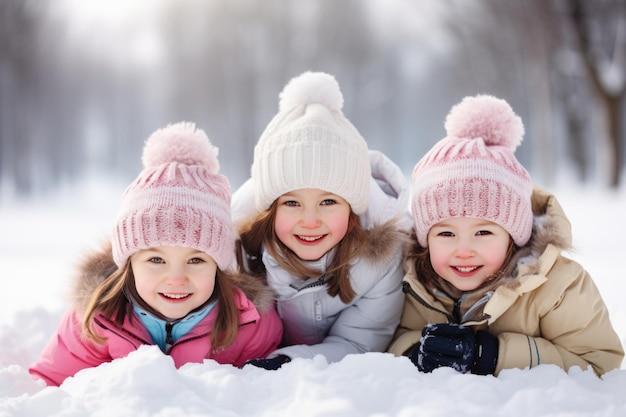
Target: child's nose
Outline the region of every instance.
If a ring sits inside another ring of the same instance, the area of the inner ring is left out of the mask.
[[[473,256],[474,256],[474,251],[471,246],[471,245],[468,244],[463,242],[459,242],[459,244],[456,249],[455,254],[457,257],[462,258],[469,258]]]
[[[304,210],[303,215],[300,221],[300,226],[308,228],[314,228],[320,226],[320,220],[319,215],[317,210],[313,208],[309,208]]]
[[[187,281],[187,276],[184,268],[178,267],[172,267],[168,272],[168,276],[167,280],[168,284],[173,285],[185,285]]]

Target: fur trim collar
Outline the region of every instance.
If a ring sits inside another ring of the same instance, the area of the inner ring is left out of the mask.
[[[391,263],[398,253],[406,254],[411,244],[410,232],[402,229],[399,220],[393,219],[380,224],[376,224],[367,230],[367,238],[362,256],[370,260],[374,263]]]

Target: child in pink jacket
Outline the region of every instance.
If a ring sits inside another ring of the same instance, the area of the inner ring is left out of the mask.
[[[61,319],[58,328],[39,358],[28,370],[34,377],[43,379],[48,385],[58,385],[78,371],[123,357],[143,345],[155,345],[172,358],[177,368],[188,362],[201,363],[204,359],[240,366],[250,359],[264,357],[277,348],[282,336],[282,324],[276,313],[271,290],[256,279],[249,279],[230,270],[234,257],[234,233],[232,229],[230,207],[231,192],[228,180],[218,172],[217,148],[212,145],[203,131],[188,123],[178,123],[157,131],[147,140],[143,154],[144,169],[123,195],[111,243],[102,252],[91,255],[81,267],[74,289],[74,303]]]

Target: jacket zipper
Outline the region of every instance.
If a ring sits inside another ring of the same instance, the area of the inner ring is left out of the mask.
[[[166,335],[165,346],[165,353],[168,354],[170,353],[174,343],[172,332],[175,323],[167,322],[165,326]]]
[[[321,321],[323,317],[322,312],[322,304],[320,300],[316,300],[314,305],[315,315],[315,320],[317,321]]]
[[[323,275],[317,280],[313,282],[308,284],[301,288],[297,288],[295,285],[291,284],[289,286],[294,289],[298,292],[308,289],[323,286],[326,284],[325,279],[327,275]],[[322,310],[322,304],[320,300],[316,300],[314,304],[314,317],[315,321],[322,321],[323,317]]]
[[[192,337],[179,339],[179,340],[172,344],[170,351],[170,353],[172,348],[201,338],[207,337],[209,336],[211,332],[207,332],[202,334],[198,335]],[[252,320],[247,322],[239,324],[239,328],[253,324],[256,324],[257,320]]]
[[[298,292],[300,292],[306,289],[322,286],[326,284],[325,281],[326,276],[324,275],[317,280],[304,286],[304,287],[299,288],[292,284],[288,286],[294,289]]]
[[[448,321],[452,323],[456,323],[455,316],[451,315],[444,311],[438,309],[434,307],[429,304],[418,295],[412,288],[408,282],[403,281],[402,286],[404,293],[409,295],[413,298],[419,303],[423,306],[431,310],[439,313],[444,315],[448,320]]]
[[[455,323],[461,323],[462,321],[461,315],[460,313],[461,299],[459,299],[454,301],[453,308],[452,316],[455,318]]]
[[[485,304],[491,299],[493,295],[493,291],[488,291],[484,296],[471,306],[461,319],[460,323],[464,323],[468,321],[481,321],[488,320],[492,316],[483,312],[481,316],[471,319],[471,315],[479,308]],[[460,299],[459,302],[460,305]]]
[[[402,285],[404,293],[409,295],[425,307],[431,310],[445,315],[450,323],[455,323],[462,324],[470,319],[467,318],[469,312],[470,313],[481,305],[487,302],[490,298],[491,294],[488,294],[480,300],[471,308],[466,313],[461,319],[460,314],[460,308],[461,300],[455,300],[453,308],[453,314],[451,315],[430,305],[424,300],[413,290],[408,282],[404,281]],[[479,321],[488,320],[491,316],[483,313],[481,316],[474,319],[471,321]]]

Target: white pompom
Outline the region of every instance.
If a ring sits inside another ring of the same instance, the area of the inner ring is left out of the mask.
[[[281,111],[289,109],[299,105],[304,105],[316,103],[321,104],[333,111],[341,111],[344,100],[338,83],[332,75],[321,72],[306,72],[296,77],[291,79],[280,94],[279,99],[279,110]]]

